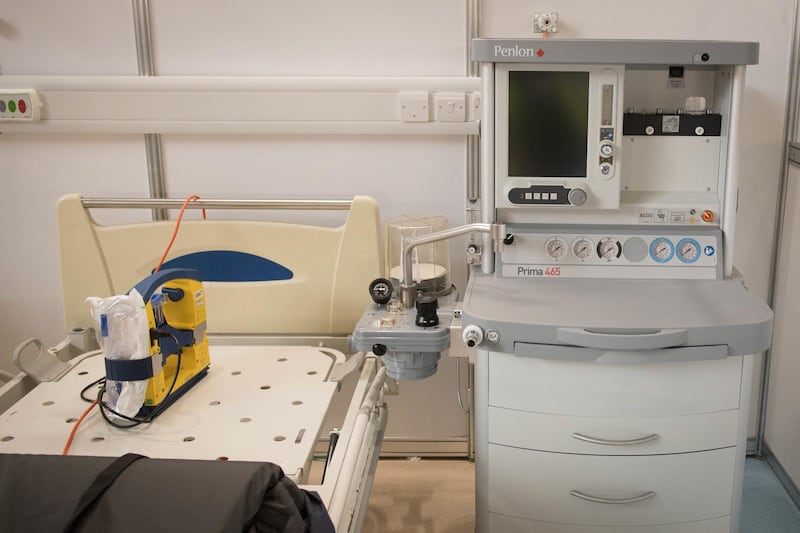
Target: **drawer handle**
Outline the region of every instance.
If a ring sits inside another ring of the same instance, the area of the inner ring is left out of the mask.
[[[571,328],[561,327],[556,329],[556,339],[563,343],[581,347],[611,350],[652,350],[686,345],[688,338],[688,333],[686,329],[644,329],[640,330]]]
[[[640,438],[625,440],[614,440],[591,437],[576,432],[572,434],[572,437],[578,440],[594,444],[613,446],[617,446],[638,445],[656,440],[661,437],[655,433]]]
[[[638,496],[627,498],[612,499],[594,496],[575,490],[571,490],[570,494],[575,497],[587,501],[604,504],[628,504],[640,502],[651,499],[657,494],[651,490]]]

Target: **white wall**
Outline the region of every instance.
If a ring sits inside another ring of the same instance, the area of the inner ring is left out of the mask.
[[[0,369],[12,371],[11,351],[24,338],[39,336],[48,347],[65,337],[61,304],[54,203],[63,193],[79,191],[92,195],[147,195],[146,165],[142,138],[133,136],[41,135],[4,135],[0,137],[0,174],[3,188],[0,239],[3,258],[0,264],[0,296],[4,311],[0,327]],[[130,3],[84,0],[79,5],[43,0],[4,0],[0,13],[0,72],[4,75],[136,75],[137,65]]]
[[[792,165],[790,169],[787,191],[785,218],[778,273],[776,283],[774,344],[772,350],[765,436],[765,442],[797,486],[800,486],[800,403],[797,386],[800,381],[800,358],[797,353],[800,342],[800,329],[797,324],[800,313],[800,279],[797,274],[800,263],[800,167]]]
[[[266,2],[262,0],[238,0],[221,3],[216,0],[175,0],[167,2],[151,2],[156,69],[160,75],[379,76],[464,76],[466,67],[465,42],[466,12],[464,0],[406,0],[402,2],[376,2],[372,0],[341,0],[334,2],[315,0],[296,0],[289,2]]]
[[[3,0],[0,10],[0,75],[136,75],[137,63],[131,2],[122,1],[92,0],[82,0],[75,2],[53,2],[46,0]]]
[[[800,281],[797,276],[800,259],[800,166],[793,162],[789,167],[787,176],[785,206],[775,282],[775,299],[774,303],[775,321],[770,369],[764,442],[793,481],[796,487],[800,487],[800,396],[797,386],[800,381],[800,358],[797,353],[800,342],[800,330],[797,326],[800,315]],[[800,142],[800,108],[795,106],[794,130],[790,135],[790,141]],[[795,37],[795,51],[800,43],[800,13],[798,13],[798,33]],[[800,81],[797,77],[794,84]],[[798,106],[798,100],[793,105]]]

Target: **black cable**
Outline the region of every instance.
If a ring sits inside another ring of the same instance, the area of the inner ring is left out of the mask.
[[[97,380],[93,381],[82,389],[80,393],[80,396],[82,400],[88,403],[91,403],[95,400],[93,398],[89,398],[85,396],[86,391],[92,387],[101,384],[104,388],[105,382],[105,375]]]
[[[146,417],[142,418],[126,416],[109,407],[103,400],[106,390],[106,377],[103,377],[89,384],[82,389],[80,395],[83,400],[90,403],[94,401],[85,396],[86,391],[92,387],[102,383],[97,395],[98,406],[101,414],[105,421],[110,425],[117,428],[124,429],[132,428],[142,424],[150,423],[156,417],[162,413],[166,408],[169,398],[173,392],[176,385],[182,362],[182,349],[178,340],[174,335],[168,334],[175,342],[178,349],[177,356],[178,358],[175,371],[171,385],[163,401]],[[131,422],[131,424],[122,424],[109,418],[108,412],[124,420]]]
[[[172,393],[176,384],[182,360],[182,349],[177,352],[178,359],[176,369],[171,385],[164,399],[159,406],[155,408],[153,412],[145,418],[130,417],[122,414],[116,411],[103,402],[103,397],[105,390],[105,386],[98,392],[98,404],[101,414],[106,422],[115,427],[123,429],[131,428],[143,424],[149,423],[156,417],[161,414],[166,407],[167,401]],[[121,424],[108,418],[107,411],[122,419],[132,422],[131,424]]]

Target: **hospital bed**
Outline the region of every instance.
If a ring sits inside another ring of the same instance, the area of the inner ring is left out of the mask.
[[[69,455],[118,457],[130,451],[160,459],[269,462],[277,465],[302,488],[318,492],[338,532],[358,531],[361,526],[387,419],[383,398],[384,370],[378,358],[360,352],[346,357],[342,350],[347,336],[369,302],[368,283],[380,273],[380,236],[378,206],[372,198],[357,196],[351,201],[196,200],[190,207],[237,209],[299,209],[348,210],[346,222],[335,228],[254,220],[210,219],[184,221],[167,260],[185,267],[197,267],[204,279],[211,364],[207,375],[152,422],[132,429],[118,429],[107,424],[95,408],[78,427]],[[57,203],[64,310],[68,337],[60,344],[45,351],[35,338],[21,344],[13,356],[23,371],[0,389],[0,454],[60,454],[71,427],[87,404],[79,397],[82,389],[104,375],[103,355],[96,346],[86,297],[124,294],[141,279],[148,276],[161,255],[175,225],[173,220],[105,226],[93,221],[91,208],[176,208],[182,203],[170,200],[92,200],[69,194]],[[357,374],[343,423],[331,436],[323,477],[311,477],[312,460],[324,443],[323,426],[332,403],[348,374]],[[263,267],[242,275],[242,257]]]

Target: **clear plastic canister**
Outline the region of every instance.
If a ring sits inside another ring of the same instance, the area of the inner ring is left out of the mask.
[[[447,228],[447,218],[443,216],[424,216],[414,217],[405,215],[388,223],[386,231],[386,250],[385,263],[387,270],[387,275],[393,282],[397,290],[402,279],[401,256],[404,244],[410,239],[426,235],[443,230]],[[417,290],[427,294],[434,293],[438,296],[446,294],[451,290],[449,245],[447,239],[436,242],[417,246],[412,253],[412,274]]]

